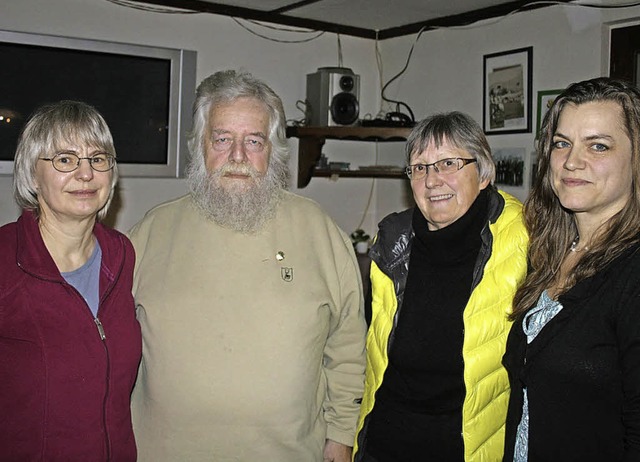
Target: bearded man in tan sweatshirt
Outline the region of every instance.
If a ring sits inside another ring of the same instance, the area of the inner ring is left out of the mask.
[[[143,335],[143,358],[132,400],[134,427],[140,461],[349,462],[364,381],[365,322],[363,317],[362,284],[350,239],[314,201],[286,192],[288,151],[282,101],[267,85],[246,73],[223,71],[206,78],[198,87],[194,109],[194,126],[188,142],[192,158],[188,174],[190,194],[153,208],[130,232],[137,259],[133,291]]]

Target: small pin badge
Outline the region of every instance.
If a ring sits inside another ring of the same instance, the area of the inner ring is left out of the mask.
[[[293,278],[293,268],[286,267],[282,267],[281,270],[281,275],[282,279],[286,282],[292,282]]]
[[[278,251],[276,254],[276,260],[279,261],[283,261],[285,259],[285,255],[283,251]]]

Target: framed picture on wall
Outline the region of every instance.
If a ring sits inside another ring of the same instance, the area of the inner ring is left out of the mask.
[[[532,129],[532,69],[533,47],[528,47],[484,55],[483,60],[483,129],[487,135],[517,133],[529,133]]]
[[[532,155],[523,147],[501,147],[493,149],[493,156],[496,166],[495,186],[499,189],[515,196],[523,202],[529,193],[530,185],[529,179],[531,166],[530,164]]]
[[[543,119],[547,112],[549,110],[555,99],[563,90],[561,89],[538,91],[537,96],[537,114],[536,135],[536,139],[538,138]]]
[[[524,186],[525,178],[526,148],[495,148],[493,155],[496,166],[496,173],[495,184],[520,187]]]

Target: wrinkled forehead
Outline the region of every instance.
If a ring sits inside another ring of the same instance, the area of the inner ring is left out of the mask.
[[[250,96],[239,96],[232,98],[220,99],[211,103],[208,112],[209,120],[213,119],[222,115],[223,114],[252,114],[262,119],[266,119],[268,125],[271,122],[272,112],[267,104],[260,99]]]

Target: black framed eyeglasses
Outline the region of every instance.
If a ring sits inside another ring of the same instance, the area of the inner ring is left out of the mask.
[[[68,151],[58,153],[50,158],[38,158],[41,160],[50,161],[55,169],[60,172],[69,173],[78,169],[81,161],[86,159],[92,169],[99,172],[106,172],[113,169],[116,161],[113,155],[103,152],[99,152],[91,156],[85,157],[80,157],[76,154]]]
[[[425,178],[431,166],[435,172],[440,174],[447,175],[452,174],[460,170],[465,166],[472,163],[476,163],[478,159],[472,158],[445,158],[430,164],[417,164],[409,165],[405,170],[406,175],[412,180],[419,180]]]

